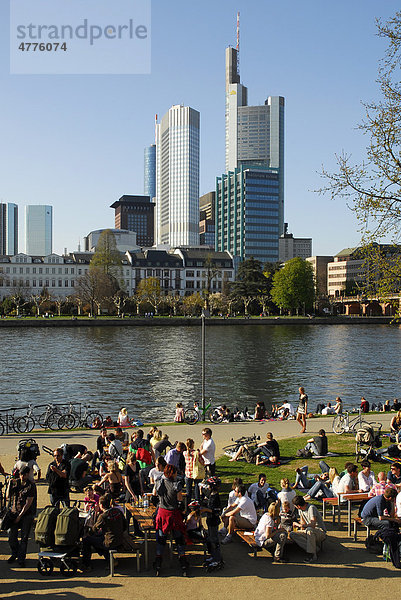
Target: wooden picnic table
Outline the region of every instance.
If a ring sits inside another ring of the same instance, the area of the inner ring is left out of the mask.
[[[149,533],[154,527],[154,515],[156,511],[154,507],[150,506],[149,508],[137,507],[129,503],[125,503],[125,507],[133,516],[138,522],[140,526],[144,533],[144,542],[145,564],[145,568],[148,569],[148,549]]]
[[[359,492],[357,493],[341,494],[341,500],[346,500],[348,505],[348,536],[352,538],[351,527],[351,512],[353,503],[358,503],[365,500],[369,499],[369,495],[368,492]]]

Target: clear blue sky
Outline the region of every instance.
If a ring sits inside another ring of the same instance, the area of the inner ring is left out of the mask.
[[[249,88],[249,104],[261,104],[268,95],[284,95],[286,100],[286,173],[285,218],[293,235],[312,237],[314,254],[332,254],[359,242],[356,220],[343,202],[319,196],[312,191],[321,185],[318,173],[323,163],[329,170],[335,167],[334,155],[345,149],[358,162],[367,141],[355,128],[365,113],[360,101],[376,99],[379,90],[375,82],[378,62],[384,51],[384,42],[376,36],[375,17],[389,18],[399,9],[399,2],[388,0],[380,5],[374,0],[340,0],[330,3],[319,0],[269,2],[265,0],[205,0],[198,2],[183,0],[152,0],[152,69],[150,75],[107,76],[103,75],[31,76],[9,74],[9,2],[0,3],[1,44],[0,65],[0,201],[18,203],[22,225],[24,204],[51,204],[54,208],[54,251],[76,250],[78,241],[92,229],[114,226],[114,211],[108,207],[122,194],[143,194],[143,148],[154,140],[154,114],[163,115],[172,104],[185,103],[201,112],[201,194],[214,189],[216,176],[224,171],[224,103],[225,81],[224,52],[226,45],[235,45],[236,11],[241,10],[241,79]]]

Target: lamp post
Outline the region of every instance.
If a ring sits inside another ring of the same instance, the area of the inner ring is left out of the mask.
[[[201,400],[203,415],[203,421],[206,421],[205,415],[206,411],[205,390],[205,383],[206,375],[205,371],[206,345],[206,317],[209,316],[209,312],[207,309],[203,309],[201,315],[201,385]]]

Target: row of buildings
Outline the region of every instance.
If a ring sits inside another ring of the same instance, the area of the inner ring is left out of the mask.
[[[213,252],[211,255],[209,250],[204,248],[177,248],[169,251],[152,249],[140,250],[129,250],[121,254],[121,276],[124,289],[130,296],[134,294],[140,282],[152,276],[159,280],[162,293],[184,296],[207,289],[212,293],[222,292],[226,290],[225,285],[235,279],[234,257],[229,252]],[[44,287],[54,298],[66,298],[77,293],[80,279],[88,273],[93,252],[74,252],[67,255],[50,254],[45,256],[28,255],[22,252],[13,256],[0,256],[0,297],[12,295],[17,291],[25,296],[40,294]]]

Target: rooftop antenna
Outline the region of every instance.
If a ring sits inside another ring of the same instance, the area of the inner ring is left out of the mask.
[[[236,47],[237,53],[237,71],[238,77],[240,74],[240,61],[239,57],[240,41],[240,13],[238,10],[237,15],[237,43]]]
[[[155,145],[156,143],[157,136],[156,131],[157,128],[156,127],[158,120],[158,114],[155,114]]]
[[[78,244],[78,252],[81,252],[80,238],[79,237]]]

